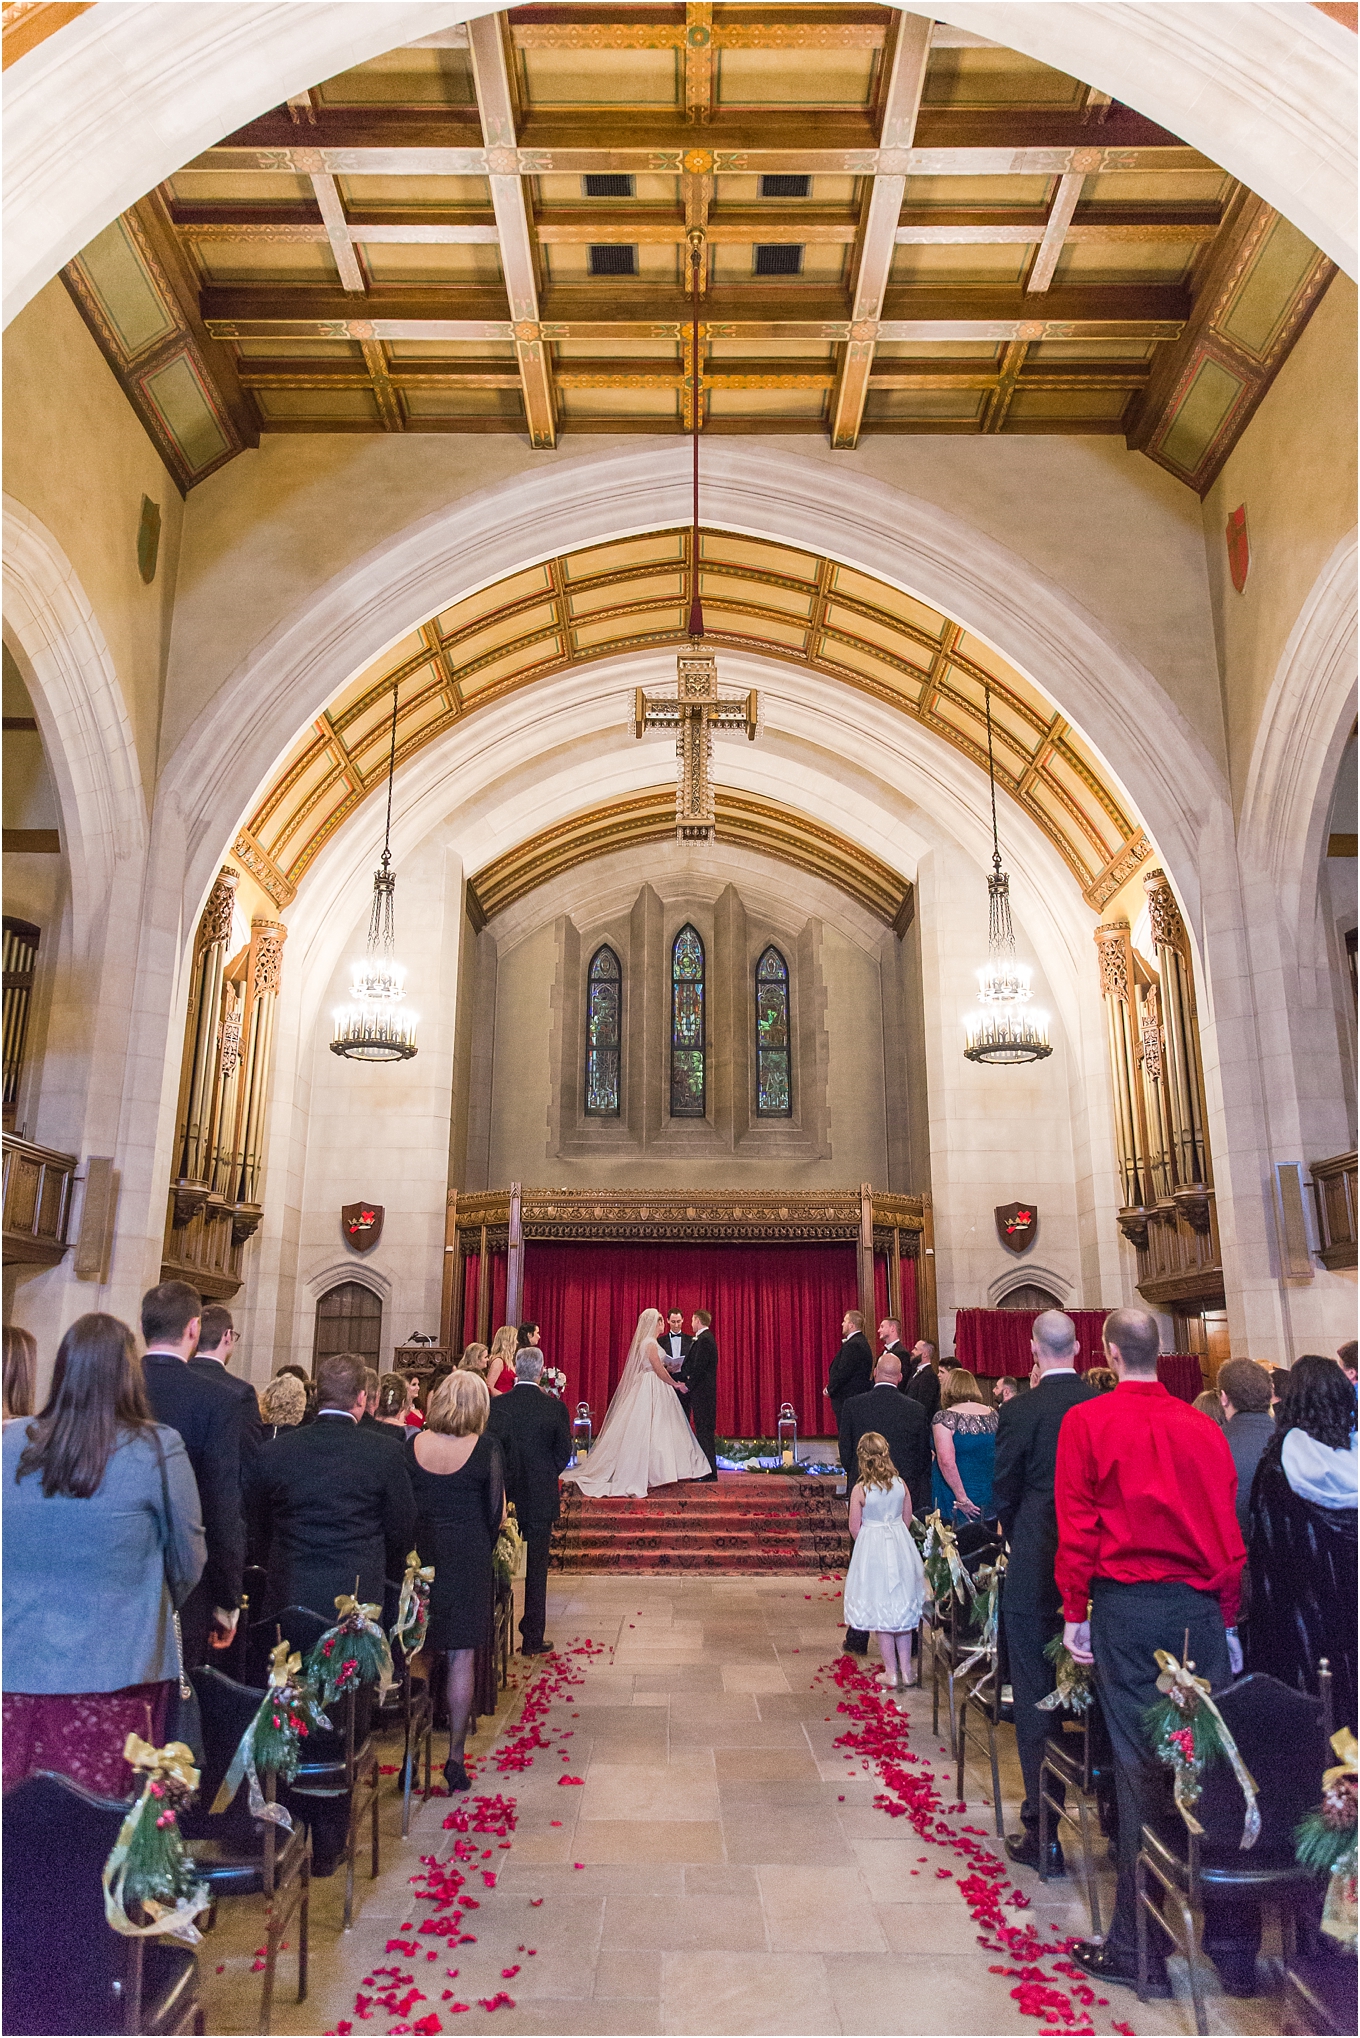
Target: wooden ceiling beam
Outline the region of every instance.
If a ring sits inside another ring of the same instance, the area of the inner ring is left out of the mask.
[[[723,32],[714,28],[712,0],[688,0],[683,27],[679,30],[685,55],[684,78],[685,114],[690,123],[706,126],[712,117],[714,98],[713,50]]]
[[[355,252],[335,178],[327,171],[313,171],[310,178],[343,288],[350,293],[365,294],[366,283]]]
[[[1032,294],[1045,293],[1049,290],[1085,181],[1085,167],[1075,162],[1073,168],[1059,179],[1040,244],[1026,280],[1026,291]]]
[[[252,390],[318,389],[333,390],[366,389],[372,385],[368,370],[358,363],[298,360],[274,361],[251,359],[239,364],[240,386]],[[463,389],[520,388],[519,371],[509,365],[489,361],[454,364],[401,361],[387,363],[386,376],[394,389],[456,392]],[[909,365],[878,360],[870,373],[871,389],[992,390],[1001,372],[996,364],[929,361]],[[1151,372],[1146,362],[1024,367],[1017,381],[1021,390],[1068,391],[1143,390]],[[618,362],[605,358],[558,364],[554,380],[559,388],[619,388],[680,389],[685,381],[679,364],[649,367],[632,360]],[[727,362],[702,374],[705,388],[772,387],[827,387],[835,383],[836,372],[832,364],[775,364],[758,357]]]
[[[888,284],[906,181],[902,174],[876,175],[864,204],[859,238],[856,247],[850,337],[843,343],[837,383],[831,409],[830,440],[834,449],[853,449],[858,440],[874,355],[876,330]],[[923,16],[903,12],[898,21],[890,73],[882,99],[881,153],[911,150],[930,53],[931,22]]]
[[[687,63],[695,48],[688,34],[696,19],[693,4],[686,11],[686,21],[582,21],[570,23],[545,23],[511,20],[511,41],[518,50],[578,51],[669,48],[686,50]],[[875,21],[723,23],[711,27],[711,37],[704,47],[811,51],[850,48],[882,49],[890,31],[882,18]],[[711,24],[711,6],[704,19]]]
[[[556,443],[556,411],[549,354],[540,335],[536,259],[522,179],[517,166],[514,105],[500,15],[479,16],[468,23],[470,53],[486,151],[489,183],[500,241],[502,271],[509,302],[527,424],[533,447],[550,450]]]

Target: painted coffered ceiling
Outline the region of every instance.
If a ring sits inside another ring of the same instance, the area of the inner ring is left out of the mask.
[[[1334,271],[1300,232],[1178,137],[1075,79],[979,37],[882,6],[599,3],[524,7],[452,28],[326,81],[209,149],[106,229],[63,273],[68,286],[181,486],[189,487],[267,432],[516,432],[547,448],[567,433],[675,433],[687,424],[686,232],[706,232],[700,334],[704,431],[821,433],[848,449],[865,433],[1116,433],[1201,491],[1208,487]]]
[[[386,777],[395,690],[398,768],[471,714],[569,668],[685,643],[690,532],[672,528],[545,560],[468,596],[415,629],[342,690],[288,755],[233,844],[237,856],[284,906],[323,846]],[[701,530],[700,578],[708,644],[760,653],[861,690],[913,719],[986,769],[985,697],[991,691],[998,784],[1053,840],[1090,905],[1099,910],[1150,852],[1148,839],[1110,776],[1050,700],[988,645],[911,596],[832,559],[725,531]],[[869,880],[861,870],[854,884],[874,892],[872,909],[891,921],[900,909],[905,891],[891,871]],[[725,827],[720,801],[719,832],[779,833],[773,820],[750,825],[733,810]]]

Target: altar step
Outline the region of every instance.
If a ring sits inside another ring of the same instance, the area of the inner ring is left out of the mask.
[[[644,1499],[595,1499],[583,1497],[571,1484],[563,1488],[563,1511],[553,1537],[551,1565],[559,1571],[653,1574],[679,1570],[716,1573],[843,1572],[850,1554],[845,1502],[830,1479],[721,1473],[715,1483],[687,1483],[654,1491]]]

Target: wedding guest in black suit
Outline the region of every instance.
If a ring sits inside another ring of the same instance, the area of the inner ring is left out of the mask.
[[[708,1480],[716,1481],[716,1421],[718,1353],[711,1327],[711,1312],[697,1309],[692,1316],[693,1338],[686,1341],[687,1349],[679,1376],[686,1395],[686,1405],[695,1437],[709,1464]]]
[[[677,1375],[681,1375],[681,1369],[691,1347],[692,1338],[684,1333],[683,1311],[673,1308],[669,1313],[665,1332],[661,1333],[658,1340],[664,1358],[671,1371]]]
[[[939,1410],[941,1395],[938,1366],[938,1354],[936,1346],[928,1340],[920,1339],[913,1346],[909,1364],[903,1367],[902,1393],[920,1402],[924,1409],[928,1423],[932,1423]]]
[[[359,1355],[342,1353],[323,1356],[317,1364],[318,1408],[314,1423],[288,1431],[261,1448],[247,1491],[247,1505],[267,1575],[261,1613],[266,1619],[296,1604],[331,1619],[338,1594],[356,1592],[360,1601],[383,1603],[386,1579],[400,1580],[415,1528],[415,1507],[405,1459],[384,1437],[363,1429],[365,1360]]]
[[[1002,1588],[1002,1610],[1013,1692],[1017,1749],[1026,1788],[1021,1813],[1023,1833],[1006,1838],[1010,1859],[1032,1868],[1038,1868],[1039,1772],[1045,1739],[1055,1723],[1053,1714],[1038,1711],[1038,1702],[1054,1688],[1054,1671],[1042,1652],[1063,1627],[1063,1615],[1054,1573],[1058,1536],[1053,1487],[1059,1430],[1069,1408],[1096,1395],[1075,1370],[1078,1349],[1073,1322],[1056,1309],[1039,1314],[1032,1328],[1031,1351],[1038,1374],[1037,1386],[1004,1402],[998,1420],[991,1495],[1011,1550]],[[1049,1873],[1065,1872],[1061,1843],[1053,1836],[1049,1842]],[[1064,1786],[1055,1778],[1052,1793],[1061,1800]]]
[[[221,1305],[209,1304],[202,1311],[197,1352],[188,1362],[190,1371],[219,1381],[237,1401],[240,1414],[240,1451],[242,1488],[246,1484],[251,1466],[264,1440],[264,1434],[256,1392],[248,1381],[230,1373],[229,1365],[238,1340],[230,1313]]]
[[[879,1324],[877,1334],[881,1349],[880,1356],[891,1355],[896,1357],[899,1361],[903,1379],[912,1371],[915,1363],[912,1353],[902,1342],[901,1325],[898,1319],[886,1317]]]
[[[867,1392],[873,1384],[874,1357],[864,1330],[864,1316],[858,1309],[845,1312],[842,1323],[842,1343],[830,1367],[824,1395],[830,1401],[833,1420],[839,1432],[842,1407],[852,1396]],[[858,1476],[854,1457],[848,1461],[842,1460],[846,1473],[852,1480]]]
[[[491,1401],[487,1432],[499,1441],[504,1459],[507,1496],[515,1505],[518,1524],[527,1546],[524,1604],[520,1627],[522,1653],[527,1657],[552,1652],[553,1644],[545,1640],[547,1578],[552,1528],[560,1512],[560,1476],[570,1461],[572,1447],[570,1423],[565,1405],[539,1388],[545,1359],[540,1349],[524,1347],[515,1356],[516,1387]]]
[[[857,1464],[858,1443],[864,1435],[874,1431],[886,1439],[895,1469],[909,1490],[914,1514],[925,1515],[931,1508],[931,1431],[921,1404],[900,1394],[901,1362],[895,1353],[885,1352],[876,1363],[872,1388],[843,1404],[838,1435],[842,1464]]]
[[[203,1574],[180,1608],[185,1667],[201,1667],[210,1649],[229,1646],[238,1622],[245,1554],[241,1469],[241,1405],[218,1368],[210,1375],[188,1364],[198,1345],[203,1307],[199,1293],[185,1283],[170,1280],[146,1293],[141,1306],[142,1335],[147,1347],[142,1376],[154,1420],[179,1432],[198,1485],[207,1551]]]

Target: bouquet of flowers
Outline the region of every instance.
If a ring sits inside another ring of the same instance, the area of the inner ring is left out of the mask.
[[[340,1618],[335,1626],[322,1635],[309,1654],[305,1666],[307,1680],[317,1692],[323,1705],[329,1705],[352,1688],[377,1682],[380,1696],[395,1683],[389,1642],[378,1624],[380,1605],[360,1603],[353,1594],[339,1594],[334,1601]]]
[[[540,1377],[540,1387],[560,1400],[566,1386],[566,1376],[563,1369],[545,1366]]]

